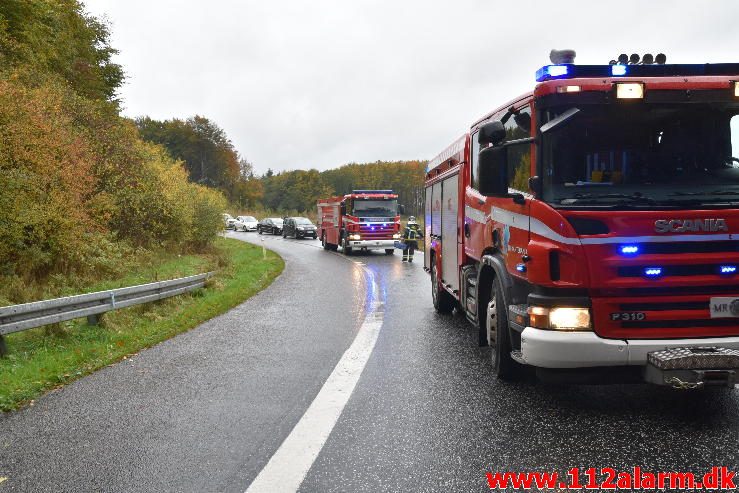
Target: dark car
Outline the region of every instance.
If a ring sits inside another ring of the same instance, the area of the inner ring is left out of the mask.
[[[257,232],[260,234],[267,233],[277,235],[282,233],[283,227],[283,219],[279,218],[265,218],[258,223],[257,228]]]
[[[295,238],[303,238],[312,237],[313,239],[317,239],[317,228],[310,220],[304,217],[290,217],[285,219],[282,233],[283,237],[291,236]]]

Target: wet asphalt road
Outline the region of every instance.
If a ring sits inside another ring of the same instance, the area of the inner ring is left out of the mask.
[[[0,491],[244,491],[297,423],[356,334],[361,322],[368,289],[362,268],[338,255],[323,251],[317,241],[265,237],[265,244],[287,259],[285,272],[271,287],[223,316],[40,399],[35,406],[0,417],[0,477],[8,476]],[[384,321],[377,342],[358,383],[336,425],[301,486],[301,492],[488,491],[484,472],[559,470],[582,467],[703,472],[716,465],[739,469],[739,391],[680,392],[646,386],[551,386],[529,382],[510,384],[492,379],[486,349],[477,347],[472,328],[462,317],[436,315],[431,307],[429,281],[419,257],[414,264],[402,264],[399,257],[375,253],[350,257],[372,271],[385,304]],[[229,234],[256,243],[261,238],[252,233]]]

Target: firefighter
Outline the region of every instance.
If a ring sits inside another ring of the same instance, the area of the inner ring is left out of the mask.
[[[406,247],[403,251],[403,256],[402,261],[413,262],[414,251],[419,247],[417,242],[421,235],[420,228],[414,216],[409,216],[406,226],[403,233],[403,241],[406,245]]]

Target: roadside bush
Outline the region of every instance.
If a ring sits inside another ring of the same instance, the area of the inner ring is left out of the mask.
[[[67,93],[62,85],[47,84],[36,88],[27,88],[11,78],[0,81],[0,232],[0,274],[11,275],[18,272],[30,276],[39,276],[50,270],[68,270],[70,266],[70,254],[80,247],[83,232],[94,230],[94,220],[90,217],[86,206],[94,179],[92,168],[95,156],[83,132],[64,109]]]
[[[190,237],[190,243],[197,248],[202,248],[211,243],[219,231],[223,230],[223,220],[221,215],[226,208],[226,201],[224,195],[212,189],[202,186],[196,185],[192,185],[192,202],[193,206],[192,227]]]

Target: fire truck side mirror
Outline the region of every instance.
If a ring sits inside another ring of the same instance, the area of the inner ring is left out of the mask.
[[[483,196],[490,197],[508,197],[508,180],[507,149],[504,145],[499,147],[490,147],[482,150],[479,154],[479,191]]]
[[[399,206],[398,204],[398,214],[400,215],[404,215],[405,213],[405,209],[404,205],[400,204]]]
[[[506,132],[504,124],[499,121],[494,121],[487,123],[480,128],[478,139],[480,146],[486,146],[490,144],[496,146],[502,143],[506,137]]]

